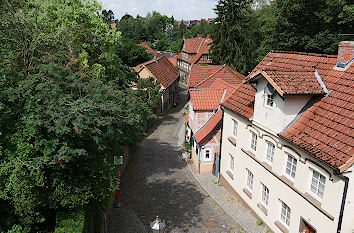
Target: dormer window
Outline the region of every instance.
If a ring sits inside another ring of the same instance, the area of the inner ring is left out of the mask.
[[[274,101],[274,96],[269,94],[267,96],[267,101],[266,102],[267,106],[273,107]]]

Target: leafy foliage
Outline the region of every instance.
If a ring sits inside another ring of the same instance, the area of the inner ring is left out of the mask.
[[[134,144],[142,138],[145,127],[152,114],[149,108],[127,85],[134,77],[128,66],[124,65],[115,49],[120,44],[120,33],[114,30],[110,30],[100,14],[100,5],[94,1],[77,1],[73,0],[61,1],[50,0],[42,1],[35,0],[23,1],[3,1],[0,6],[0,12],[2,20],[0,34],[0,181],[0,204],[8,208],[0,212],[0,231],[8,230],[26,232],[53,229],[56,212],[82,207],[93,200],[100,201],[106,198],[113,190],[114,180],[112,157],[121,152],[124,147]]]
[[[161,99],[162,93],[161,86],[159,82],[159,81],[152,77],[148,77],[150,78],[143,78],[139,79],[138,84],[138,95],[141,99],[145,100],[151,109],[155,109],[161,105]]]
[[[347,38],[342,34],[347,34],[353,32],[354,10],[353,6],[346,0],[300,0],[295,2],[288,0],[277,0],[271,5],[272,9],[271,13],[262,29],[264,38],[262,46],[270,49],[311,52],[333,54],[337,53],[337,46],[339,42]]]
[[[115,51],[118,56],[122,61],[125,64],[131,67],[134,67],[153,58],[153,55],[148,53],[145,48],[137,44],[133,41],[129,39],[123,38],[122,38],[120,42],[121,43],[116,44],[115,47]]]
[[[253,15],[252,16],[253,11],[251,7],[252,1],[250,0],[220,0],[216,6],[215,11],[217,15],[215,22],[214,30],[212,31],[211,36],[213,40],[211,57],[214,63],[224,64],[225,63],[234,67],[239,72],[244,73],[249,70],[254,66],[254,55],[253,50],[255,49],[253,25],[254,24]]]

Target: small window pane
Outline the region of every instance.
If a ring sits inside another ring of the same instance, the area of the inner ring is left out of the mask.
[[[248,170],[247,171],[247,175],[248,173],[247,180],[247,187],[250,188],[248,189],[252,191],[253,189],[253,173]]]
[[[283,202],[282,203],[281,215],[281,219],[288,227],[290,224],[290,218],[291,212],[289,207]]]
[[[275,145],[272,143],[268,141],[267,142],[267,153],[266,158],[269,162],[273,163],[274,157]]]
[[[234,169],[234,158],[231,154],[230,156],[230,169],[233,173]]]
[[[252,132],[251,133],[251,149],[255,151],[256,151],[257,141],[257,137],[256,133]]]
[[[236,137],[237,135],[237,130],[238,124],[234,119],[233,122],[233,136]]]
[[[268,206],[269,200],[269,189],[263,184],[261,185],[263,186],[262,193],[262,201],[265,206]]]
[[[318,197],[323,198],[323,195],[325,187],[325,177],[318,172],[317,171],[313,171],[312,181],[311,184],[311,189],[310,187],[311,192],[317,195]]]
[[[267,105],[269,106],[273,106],[274,102],[274,98],[273,95],[267,95]]]
[[[293,178],[295,178],[296,171],[297,161],[294,157],[288,154],[288,157],[286,169],[286,174],[287,174]]]

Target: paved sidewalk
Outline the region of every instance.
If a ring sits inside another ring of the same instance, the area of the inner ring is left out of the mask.
[[[240,224],[238,227],[240,232],[261,233],[269,232],[265,226],[258,226],[257,223],[258,219],[234,196],[229,193],[222,185],[218,183],[217,177],[212,174],[198,174],[196,170],[193,165],[188,160],[187,162],[188,166],[191,172],[200,185],[216,203],[236,221]]]
[[[136,214],[130,210],[126,208],[122,207],[123,208],[112,208],[111,216],[110,216],[107,228],[107,232],[124,233],[144,233],[148,232],[145,227],[144,225]]]
[[[138,233],[144,231],[151,232],[149,223],[155,219],[157,214],[160,218],[166,222],[166,232],[171,233],[240,233],[244,232],[238,223],[225,212],[205,191],[197,182],[190,171],[185,160],[181,156],[182,151],[180,147],[183,141],[184,129],[184,120],[182,116],[183,108],[186,102],[187,86],[180,84],[179,103],[177,107],[172,109],[163,119],[136,148],[129,160],[129,164],[121,182],[121,191],[120,196],[123,207],[129,210],[126,214],[113,210],[108,219],[107,233],[128,232],[136,231]],[[146,228],[142,230],[141,225]]]

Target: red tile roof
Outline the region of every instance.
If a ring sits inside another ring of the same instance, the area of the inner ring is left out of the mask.
[[[193,65],[189,77],[188,84],[187,84],[189,88],[208,88],[214,83],[216,79],[220,79],[232,85],[239,85],[246,77],[234,70],[230,67],[226,65]]]
[[[198,130],[194,137],[194,138],[198,144],[200,144],[204,142],[208,137],[210,135],[217,129],[219,128],[222,122],[222,114],[223,116],[221,109],[220,109],[209,119],[203,127]]]
[[[289,52],[274,51],[269,53],[256,67],[249,76],[250,77],[260,70],[266,68],[295,70],[304,69],[316,69],[330,93],[305,111],[286,131],[280,134],[281,137],[306,151],[334,168],[338,168],[341,172],[347,169],[354,161],[354,151],[353,147],[354,143],[353,117],[354,101],[353,95],[354,91],[353,78],[354,80],[354,65],[352,64],[347,70],[343,71],[334,70],[337,60],[337,56],[316,54]],[[224,101],[223,105],[241,115],[250,118],[253,116],[254,90],[246,84],[242,84],[229,98]]]
[[[252,76],[247,80],[252,81],[262,76],[267,79],[270,84],[276,89],[281,96],[284,96],[284,94],[325,94],[325,93],[315,75],[315,69],[301,69],[297,70],[291,69],[291,70],[279,68],[271,69],[265,68],[259,71],[252,74]]]
[[[193,105],[193,109],[196,110],[209,110],[218,109],[219,105],[221,101],[225,91],[221,89],[191,89],[190,92],[191,101]]]
[[[184,117],[184,118],[188,124],[189,120],[189,114],[187,113]]]
[[[218,78],[219,79],[216,79],[214,83],[210,86],[210,89],[219,89],[226,90],[226,92],[224,98],[225,99],[232,94],[239,85],[231,85],[228,83]]]
[[[227,108],[249,119],[253,116],[254,110],[255,90],[248,84],[243,83],[245,84],[240,84],[234,92],[227,98],[222,102],[222,105]]]
[[[179,73],[178,69],[165,57],[163,56],[157,59],[153,59],[147,62],[141,64],[134,68],[138,72],[145,67],[145,68],[149,70],[152,75],[159,81],[164,88],[166,88],[175,81],[179,74]]]
[[[157,52],[153,49],[145,42],[141,42],[139,45],[145,48],[149,54],[152,54],[156,56],[157,54]]]
[[[183,57],[182,56],[182,52],[185,52],[192,55],[189,56],[193,58],[189,59],[186,60],[191,64],[193,64],[197,62],[203,54],[209,54],[209,50],[213,41],[212,40],[211,38],[207,38],[197,37],[198,38],[194,38],[184,39],[184,41],[183,46],[181,51],[178,55],[177,58],[183,60],[185,60]],[[195,54],[194,56],[191,54]]]

